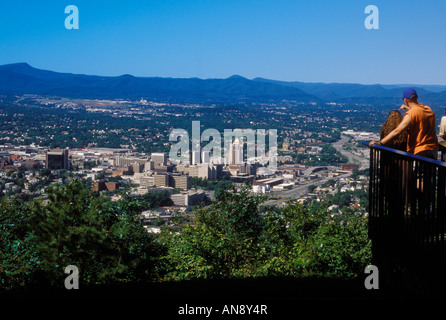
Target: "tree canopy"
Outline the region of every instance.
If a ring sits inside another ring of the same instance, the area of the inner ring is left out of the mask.
[[[1,290],[13,290],[43,286],[63,289],[66,265],[78,266],[81,286],[88,287],[196,279],[231,279],[270,277],[304,277],[314,275],[325,277],[351,278],[363,272],[365,266],[370,263],[370,241],[367,235],[367,218],[356,213],[332,216],[327,212],[327,204],[317,203],[306,206],[289,202],[285,207],[260,207],[266,196],[253,194],[248,184],[239,188],[231,185],[225,189],[220,189],[211,205],[196,208],[181,219],[177,219],[175,227],[164,225],[160,234],[149,233],[143,226],[140,212],[156,204],[163,196],[144,200],[123,196],[121,200],[113,202],[104,196],[99,196],[76,179],[68,184],[49,187],[47,201],[39,200],[23,201],[18,198],[2,198],[0,202],[0,258],[2,262],[0,269]]]
[[[289,204],[281,208],[269,208],[261,211],[259,207],[266,197],[252,194],[247,186],[237,191],[233,188],[220,193],[217,201],[210,206],[197,210],[193,219],[178,232],[171,232],[166,228],[159,239],[167,246],[167,254],[164,258],[168,266],[166,279],[181,280],[199,278],[207,279],[222,278],[237,278],[279,276],[299,277],[312,275],[334,277],[351,278],[361,273],[371,258],[370,243],[367,234],[367,218],[359,215],[346,215],[332,218],[327,212],[326,205],[315,204],[305,207],[300,204]]]
[[[0,271],[3,289],[38,285],[56,287],[63,286],[63,280],[67,275],[63,272],[67,265],[75,265],[79,268],[83,287],[151,280],[155,277],[155,264],[159,246],[155,245],[152,235],[145,230],[139,217],[141,203],[130,198],[126,198],[115,203],[102,196],[98,197],[76,180],[64,186],[51,187],[48,191],[48,201],[45,205],[42,201],[22,202],[11,200],[4,200],[0,203],[2,235],[0,244],[4,249],[0,253],[3,262]]]

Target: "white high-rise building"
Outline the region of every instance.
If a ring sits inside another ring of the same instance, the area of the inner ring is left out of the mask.
[[[240,142],[239,138],[237,136],[235,140],[232,144],[231,144],[229,152],[229,164],[239,164],[243,163],[243,142]]]
[[[210,151],[206,151],[202,152],[202,159],[201,157],[202,163],[207,164],[211,163],[210,162]]]
[[[190,164],[195,165],[201,164],[200,163],[200,151],[192,151],[192,157],[191,161],[192,163]]]

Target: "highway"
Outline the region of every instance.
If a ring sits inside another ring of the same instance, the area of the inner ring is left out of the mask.
[[[319,186],[332,179],[335,180],[348,177],[352,174],[350,171],[334,177],[326,177],[307,181],[301,184],[294,186],[293,188],[282,191],[275,192],[273,196],[279,199],[273,199],[269,200],[264,203],[266,205],[277,205],[281,203],[285,202],[289,200],[294,200],[308,193],[308,186],[313,185]],[[338,151],[344,156],[348,158],[349,163],[359,163],[361,170],[369,167],[369,160],[355,155],[350,152],[343,149],[343,145],[347,142],[349,138],[343,134],[340,140],[333,144],[334,148]],[[306,176],[318,167],[309,167],[303,171],[304,175],[302,176]],[[328,167],[331,169],[336,169],[333,167]],[[323,166],[319,168],[327,167],[328,166]]]
[[[352,153],[348,151],[343,149],[343,146],[349,139],[350,138],[344,135],[341,135],[341,139],[336,142],[332,144],[334,148],[344,156],[347,158],[349,163],[356,163],[360,165],[360,171],[369,167],[369,159],[366,159],[353,154]]]
[[[321,179],[307,181],[307,182],[297,185],[290,189],[282,191],[275,192],[275,197],[278,197],[278,199],[273,199],[269,200],[264,203],[266,205],[277,205],[283,202],[290,200],[294,200],[299,198],[307,193],[308,193],[308,186],[313,185],[319,186],[323,184],[329,180],[335,180],[348,177],[351,175],[351,171],[338,176],[332,177],[325,177]]]

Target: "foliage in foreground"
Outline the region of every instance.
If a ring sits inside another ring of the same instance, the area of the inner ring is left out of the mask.
[[[83,287],[106,284],[113,284],[152,280],[155,274],[155,264],[159,246],[154,242],[153,235],[146,232],[139,219],[140,203],[127,198],[118,202],[111,202],[106,198],[95,194],[78,182],[74,182],[63,186],[50,189],[48,203],[44,205],[41,201],[23,202],[15,200],[3,200],[0,204],[0,224],[2,231],[0,239],[0,258],[3,262],[0,266],[1,289],[13,289],[43,285],[54,287],[63,287],[66,275],[64,271],[67,265],[77,265]]]
[[[289,204],[282,208],[259,209],[265,197],[252,195],[248,187],[244,187],[240,190],[230,189],[220,193],[216,202],[210,206],[196,210],[193,220],[178,232],[172,232],[166,227],[158,240],[167,246],[168,253],[164,258],[167,273],[165,278],[170,280],[228,278],[275,276],[284,276],[299,277],[313,275],[334,277],[351,278],[363,272],[365,266],[371,261],[371,244],[367,234],[367,218],[354,214],[342,215],[332,217],[328,215],[325,207],[318,204],[305,207],[299,204]]]
[[[260,208],[265,197],[253,195],[247,186],[237,190],[233,187],[218,192],[216,201],[210,206],[196,209],[191,220],[182,223],[176,230],[165,225],[160,235],[149,234],[143,226],[138,213],[152,204],[126,197],[116,203],[96,194],[76,180],[68,185],[50,188],[48,202],[44,203],[39,200],[24,202],[17,199],[1,199],[0,204],[0,291],[45,285],[58,288],[63,286],[65,277],[64,268],[69,265],[75,265],[79,268],[80,280],[82,287],[190,279],[209,279],[281,276],[301,277],[312,275],[335,277],[353,277],[362,272],[370,259],[370,242],[367,236],[367,218],[352,214],[330,217],[322,204],[307,206],[289,204],[282,208]],[[177,220],[184,221],[186,217]]]

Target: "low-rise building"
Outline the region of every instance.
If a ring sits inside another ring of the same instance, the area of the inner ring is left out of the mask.
[[[206,195],[204,191],[194,191],[190,190],[190,191],[178,193],[179,194],[172,194],[171,199],[176,206],[185,206],[185,207],[198,205],[199,204],[206,199]]]

